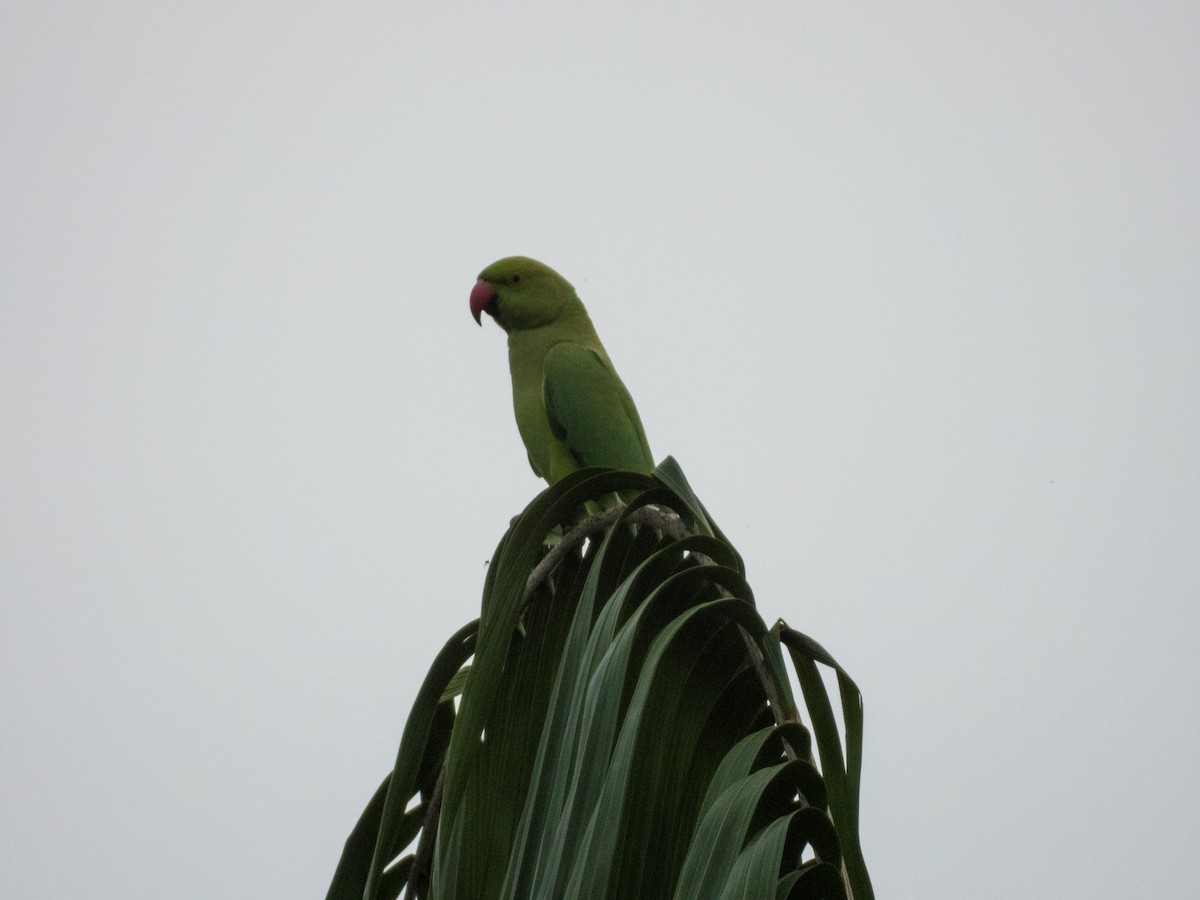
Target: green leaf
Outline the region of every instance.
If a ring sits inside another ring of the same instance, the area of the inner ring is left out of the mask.
[[[328,895],[335,900],[393,898],[403,892],[430,900],[578,900],[674,896],[678,900],[844,896],[842,861],[859,900],[872,896],[856,838],[862,724],[857,688],[819,645],[781,624],[769,631],[756,611],[741,558],[713,523],[675,461],[668,457],[651,476],[603,469],[582,469],[538,495],[501,538],[485,580],[481,619],[459,632],[438,655],[409,716],[394,768],[351,833]],[[815,665],[819,662],[837,670],[847,730],[845,757],[833,713]],[[823,771],[816,770],[810,731],[800,723],[782,646],[787,645],[812,722]],[[808,845],[817,859],[801,863]]]
[[[863,716],[861,692],[848,674],[818,642],[788,627],[781,619],[774,629],[791,654],[811,718],[821,758],[822,772],[828,788],[830,812],[840,837],[847,874],[855,900],[873,900],[873,891],[859,841],[858,812],[863,740]],[[843,719],[846,729],[846,756],[842,752],[842,745],[829,697],[816,666],[817,661],[833,669],[837,674]]]

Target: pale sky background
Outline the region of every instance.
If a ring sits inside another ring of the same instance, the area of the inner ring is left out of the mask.
[[[414,692],[443,640],[476,614],[487,561],[509,520],[538,490],[512,420],[503,333],[470,321],[467,295],[480,268],[513,252],[543,258],[576,284],[641,411],[656,458],[671,453],[745,558],[761,611],[817,637],[854,674],[866,697],[863,847],[880,898],[1195,897],[1200,783],[1200,6],[1193,2],[483,4],[239,2],[4,3],[0,19],[0,897],[210,898],[323,896],[349,830],[392,760]]]

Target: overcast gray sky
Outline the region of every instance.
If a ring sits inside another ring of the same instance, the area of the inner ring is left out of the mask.
[[[5,3],[0,12],[0,896],[17,898],[322,896],[354,819],[391,763],[411,700],[437,648],[476,612],[487,561],[509,520],[538,490],[512,420],[503,333],[470,321],[466,298],[480,268],[513,252],[542,258],[575,283],[639,407],[656,457],[672,454],[745,558],[761,610],[815,636],[849,668],[866,694],[863,848],[881,898],[1192,896],[1197,890],[1200,586],[1200,10],[1194,2],[478,4],[242,2]]]

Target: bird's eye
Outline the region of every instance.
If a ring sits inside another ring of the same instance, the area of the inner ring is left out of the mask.
[[[509,280],[511,284],[519,284],[521,281],[521,277],[522,277],[520,273],[515,273],[511,275]]]

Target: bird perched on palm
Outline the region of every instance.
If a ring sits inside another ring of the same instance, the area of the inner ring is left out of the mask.
[[[601,466],[647,473],[653,469],[652,455],[634,402],[615,370],[574,287],[553,269],[532,259],[517,256],[499,260],[483,270],[470,294],[470,309],[478,324],[485,312],[507,333],[515,418],[533,471],[551,485],[582,466]]]

